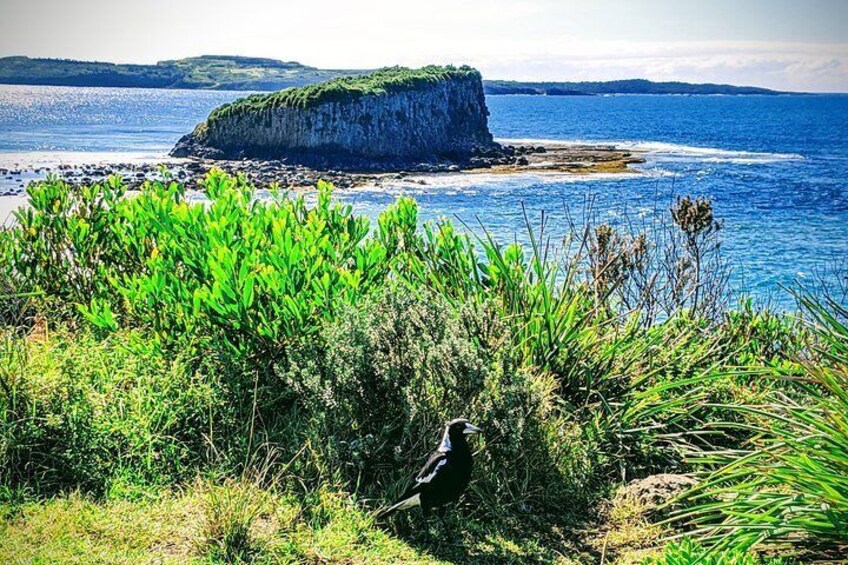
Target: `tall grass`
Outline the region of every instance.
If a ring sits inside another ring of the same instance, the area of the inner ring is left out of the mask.
[[[742,415],[739,420],[718,425],[733,431],[742,430],[753,435],[750,441],[737,449],[707,452],[694,455],[691,462],[716,468],[688,497],[695,506],[672,519],[689,524],[702,539],[722,547],[763,547],[783,550],[807,547],[812,555],[844,556],[848,550],[848,329],[844,322],[848,309],[834,301],[822,302],[809,296],[800,296],[815,341],[812,351],[794,367],[739,372],[737,376],[779,379],[787,385],[774,391],[762,402],[721,406]]]

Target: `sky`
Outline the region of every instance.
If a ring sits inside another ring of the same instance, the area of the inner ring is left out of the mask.
[[[470,64],[480,69],[485,78],[524,80],[609,80],[631,78],[753,85],[792,91],[848,92],[848,0],[297,0],[229,0],[0,0],[0,56],[21,55],[132,63],[147,63],[204,54],[227,54],[269,57],[325,68],[374,68],[391,65]]]

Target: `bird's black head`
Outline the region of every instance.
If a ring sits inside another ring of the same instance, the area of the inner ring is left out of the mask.
[[[447,423],[445,429],[442,441],[439,450],[442,451],[450,451],[453,445],[465,445],[465,435],[481,433],[482,430],[470,423],[467,419],[461,418],[457,418]]]

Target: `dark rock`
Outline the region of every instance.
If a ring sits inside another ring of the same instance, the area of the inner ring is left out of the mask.
[[[655,512],[671,501],[676,497],[696,484],[696,480],[690,476],[678,474],[659,474],[632,481],[625,486],[620,488],[616,494],[616,498],[622,498],[633,497],[640,501],[647,512]]]

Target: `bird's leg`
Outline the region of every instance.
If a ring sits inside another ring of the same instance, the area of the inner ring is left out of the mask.
[[[437,516],[438,516],[441,527],[444,531],[448,529],[448,525],[446,521],[447,512],[447,508],[444,506],[438,508],[436,512]]]
[[[445,534],[448,530],[445,520],[446,510],[443,505],[432,509],[428,509],[427,515],[428,517],[428,521],[427,527],[428,535],[432,535],[434,528],[435,530],[435,540],[427,540],[436,552],[442,551],[442,547],[445,540]],[[436,519],[434,522],[429,519],[434,514]]]
[[[449,523],[448,516],[448,507],[442,507],[440,514],[440,518],[443,529],[443,531],[447,532],[451,532],[452,530],[451,524]],[[443,536],[447,541],[449,547],[454,548],[461,544],[460,540],[462,536],[449,535]]]
[[[421,506],[422,512],[422,516],[424,520],[425,530],[425,540],[424,540],[427,545],[431,545],[430,519],[431,513],[429,507],[423,505]]]

